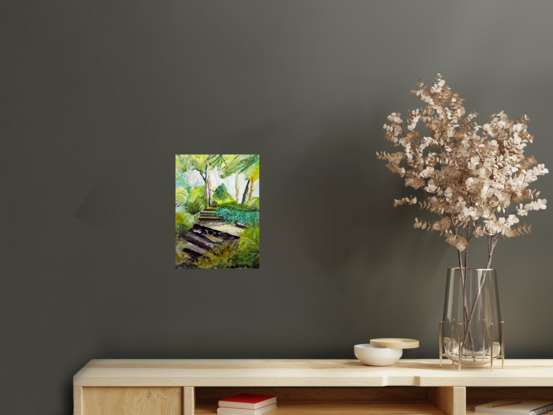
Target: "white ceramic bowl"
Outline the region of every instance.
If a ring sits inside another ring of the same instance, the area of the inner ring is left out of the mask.
[[[368,344],[361,344],[353,346],[355,355],[363,364],[373,366],[390,366],[396,363],[402,355],[403,351],[402,349],[378,348]]]

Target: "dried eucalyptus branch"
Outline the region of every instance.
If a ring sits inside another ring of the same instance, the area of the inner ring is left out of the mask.
[[[488,236],[488,269],[491,265],[492,256],[499,237],[510,238],[531,233],[531,225],[520,224],[519,217],[526,216],[529,211],[546,209],[546,199],[539,199],[539,192],[527,188],[537,177],[549,173],[543,164],[537,164],[534,156],[524,157],[524,148],[535,138],[526,131],[529,119],[526,115],[513,122],[503,111],[490,117],[490,122],[480,126],[475,120],[477,113],[466,114],[462,99],[447,86],[439,73],[431,86],[419,81],[419,89],[410,92],[427,105],[423,108],[410,111],[407,120],[403,121],[400,113],[392,113],[388,118],[390,124],[384,125],[386,139],[404,150],[392,153],[378,152],[377,157],[388,162],[387,167],[404,178],[406,186],[423,190],[424,198],[419,202],[415,196],[405,197],[394,201],[394,206],[419,204],[422,208],[439,215],[441,219],[433,222],[415,219],[414,227],[438,232],[459,251],[458,259],[460,268],[466,268],[468,259],[468,243],[472,237]],[[422,130],[417,130],[420,121],[429,131],[429,136],[423,136]],[[460,254],[465,250],[464,261]]]

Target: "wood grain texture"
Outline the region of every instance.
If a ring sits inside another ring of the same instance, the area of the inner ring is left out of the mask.
[[[478,405],[495,400],[504,399],[525,399],[548,400],[553,400],[553,388],[526,387],[528,388],[512,387],[514,388],[468,388],[466,400],[468,404],[474,404]]]
[[[411,401],[426,400],[425,388],[404,388],[400,387],[378,388],[349,388],[345,387],[337,388],[319,387],[321,388],[306,388],[302,387],[290,388],[283,387],[277,388],[224,388],[202,387],[196,389],[196,399],[197,403],[217,403],[218,400],[243,393],[273,395],[277,396],[278,403],[293,402],[298,403],[321,402],[347,402],[351,403],[355,402],[398,401]]]
[[[179,387],[159,387],[137,388],[115,387],[93,387],[89,388],[83,388],[83,415],[183,415],[183,389]]]
[[[440,369],[438,360],[401,360],[392,367],[375,367],[365,366],[356,360],[92,360],[74,376],[74,386],[165,386],[260,387],[340,387],[423,386],[472,386],[553,387],[553,360],[506,360],[505,369],[498,368],[491,373],[485,369],[466,366],[460,372],[451,364],[446,364]]]
[[[73,414],[76,415],[83,415],[83,388],[81,387],[74,387],[73,390],[73,394],[74,410]]]
[[[414,339],[394,338],[380,338],[378,339],[371,339],[370,344],[375,347],[387,348],[396,349],[410,349],[419,347],[419,340]]]
[[[183,414],[186,415],[194,415],[195,413],[196,398],[195,395],[195,388],[193,387],[184,387],[183,390]]]
[[[446,415],[465,415],[466,411],[466,391],[464,387],[428,387],[426,390],[428,400],[438,408]]]
[[[267,413],[273,415],[291,415],[314,414],[321,415],[330,414],[334,415],[341,414],[355,415],[384,414],[398,414],[437,415],[443,413],[437,408],[428,402],[422,402],[416,403],[398,403],[394,402],[382,403],[319,403],[321,404],[313,403],[308,404],[296,403],[277,403],[277,408]],[[216,414],[217,404],[198,404],[196,410],[196,415]]]

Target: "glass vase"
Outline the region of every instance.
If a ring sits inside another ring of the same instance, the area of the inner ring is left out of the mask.
[[[493,364],[493,359],[504,356],[503,347],[503,322],[501,321],[497,279],[495,269],[464,268],[450,268],[448,270],[443,320],[440,326],[440,359],[443,351],[449,359],[461,365],[484,365],[488,363]]]

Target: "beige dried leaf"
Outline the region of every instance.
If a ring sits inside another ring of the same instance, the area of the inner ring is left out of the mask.
[[[389,124],[384,124],[385,138],[404,150],[393,153],[377,152],[378,159],[386,160],[388,169],[402,177],[406,186],[418,189],[425,196],[420,200],[412,196],[394,200],[394,206],[418,204],[420,208],[441,216],[441,220],[430,222],[415,220],[414,228],[437,231],[451,244],[461,251],[466,249],[468,241],[457,233],[461,231],[471,237],[515,237],[528,232],[530,228],[519,224],[519,217],[528,215],[528,212],[546,209],[546,199],[539,199],[539,193],[529,187],[538,177],[549,173],[544,164],[538,164],[534,156],[524,156],[525,147],[535,138],[526,131],[529,118],[525,115],[513,121],[502,111],[489,117],[489,122],[479,125],[476,121],[476,113],[467,113],[458,94],[453,93],[439,73],[432,84],[428,85],[419,80],[418,89],[410,92],[426,105],[422,108],[409,111],[405,121],[399,112],[392,113],[388,118]],[[422,135],[421,125],[429,129],[429,134]]]

